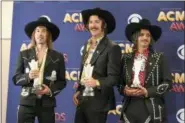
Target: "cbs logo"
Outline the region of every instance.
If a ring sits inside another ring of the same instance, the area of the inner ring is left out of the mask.
[[[83,45],[80,50],[80,55],[82,56],[83,55],[84,45]]]
[[[185,45],[181,45],[177,50],[177,55],[178,55],[180,59],[184,60],[184,49]]]
[[[184,123],[184,108],[181,109],[180,108],[176,114],[176,118],[179,123]]]
[[[139,23],[141,21],[139,20],[143,20],[142,19],[141,15],[140,15],[136,13],[133,14],[129,16],[127,22],[128,20],[128,24],[133,23]]]

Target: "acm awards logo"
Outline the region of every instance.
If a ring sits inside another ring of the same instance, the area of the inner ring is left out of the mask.
[[[178,72],[170,74],[172,75],[172,79],[173,85],[171,91],[178,93],[182,93],[185,92],[185,88],[184,83],[185,83],[184,78],[184,72]],[[177,49],[177,53],[178,57],[182,60],[184,60],[184,49],[185,45],[184,44],[182,45]]]
[[[122,54],[126,53],[130,53],[134,50],[133,49],[134,44],[129,43],[131,42],[123,41],[112,41],[118,44],[121,48],[121,50]],[[83,45],[80,50],[80,55],[82,56],[83,55],[84,45]]]
[[[185,83],[184,78],[184,72],[175,72],[177,73],[172,73],[171,72],[173,85],[171,91],[173,92],[180,93],[184,93],[185,92],[185,88],[184,83]],[[184,60],[184,51],[185,45],[184,44],[182,45],[177,49],[177,53],[178,57],[182,60]]]
[[[184,118],[185,116],[184,115],[185,109],[183,108],[182,108],[178,110],[176,114],[176,118],[178,122],[179,123],[184,123],[185,119]]]
[[[66,23],[75,24],[74,29],[74,30],[78,32],[82,32],[87,31],[84,24],[83,23],[82,14],[79,12],[69,12],[65,14],[63,21],[63,23]]]
[[[173,85],[171,91],[173,92],[180,93],[184,93],[185,88],[184,83],[185,83],[184,78],[184,73],[180,72],[175,72],[177,73],[171,73],[172,77],[172,81]]]
[[[66,80],[69,81],[74,81],[75,82],[79,80],[80,72],[79,68],[66,68],[65,75]]]
[[[184,51],[185,45],[184,44],[180,46],[177,50],[177,54],[180,59],[184,60]]]
[[[185,26],[184,24],[185,20],[185,16],[184,13],[185,15],[184,11],[185,12],[182,8],[182,11],[181,8],[177,9],[175,9],[171,8],[171,9],[167,11],[165,9],[164,11],[160,11],[158,16],[157,19],[158,22],[172,22],[169,28],[171,31],[183,31],[185,30]]]

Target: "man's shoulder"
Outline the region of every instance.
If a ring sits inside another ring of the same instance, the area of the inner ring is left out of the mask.
[[[131,58],[133,56],[133,52],[128,52],[130,53],[125,53],[123,54],[123,58]]]
[[[155,52],[152,53],[152,57],[156,57],[156,58],[164,55],[164,52],[153,51]]]
[[[26,49],[19,52],[23,55],[24,55],[29,53],[33,51],[33,48],[28,48],[30,49]]]
[[[114,47],[121,48],[117,43],[109,39],[107,39],[108,41],[108,47],[113,48]]]
[[[64,54],[56,50],[52,49],[50,49],[51,53],[54,54],[58,56],[58,55],[62,55]]]

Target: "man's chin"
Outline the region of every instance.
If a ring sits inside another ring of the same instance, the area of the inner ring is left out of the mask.
[[[39,45],[45,44],[44,41],[38,41],[37,44],[41,44]]]
[[[143,45],[142,48],[148,48],[150,46],[148,45]]]

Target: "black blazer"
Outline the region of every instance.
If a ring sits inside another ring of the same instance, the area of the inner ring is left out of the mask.
[[[146,67],[145,87],[147,89],[148,93],[148,97],[143,99],[145,100],[145,103],[149,112],[152,116],[153,119],[155,123],[161,123],[159,122],[165,119],[164,117],[165,115],[164,113],[165,109],[164,108],[165,104],[164,95],[170,88],[171,90],[172,82],[170,71],[169,71],[167,62],[164,57],[163,53],[152,52],[152,50],[149,54],[149,55]],[[124,97],[122,113],[124,112],[131,98],[123,94],[123,90],[125,86],[131,84],[128,82],[131,82],[132,70],[134,59],[134,53],[128,53],[123,56],[122,63],[122,72],[121,77],[122,75],[122,81],[120,81],[120,83],[118,87],[120,94],[125,96]],[[122,114],[121,117],[122,119]]]
[[[47,95],[43,95],[41,99],[42,99],[42,105],[44,106],[55,107],[56,105],[56,101],[55,96],[66,86],[65,73],[65,69],[64,58],[62,54],[54,50],[48,49],[46,60],[43,77],[43,84],[46,84],[50,89],[52,93],[52,95],[51,97]],[[21,86],[22,88],[22,90],[20,100],[20,105],[24,105],[33,106],[36,104],[36,100],[37,98],[35,94],[31,93],[30,87],[33,87],[33,80],[30,80],[29,77],[29,72],[31,69],[29,65],[29,62],[33,59],[37,60],[36,59],[36,53],[34,48],[33,48],[20,52],[17,63],[16,68],[15,74],[13,77],[13,81],[16,86]],[[56,78],[52,78],[51,75],[54,70],[56,73]]]
[[[113,86],[117,85],[118,82],[120,78],[121,57],[121,48],[116,44],[111,41],[105,36],[100,42],[97,47],[94,53],[90,62],[94,67],[93,73],[92,77],[100,81],[100,88],[94,88],[95,95],[88,106],[92,108],[92,110],[104,111],[107,111],[111,109],[115,109],[115,100]],[[83,52],[83,54],[81,62],[81,72],[82,74],[84,63],[83,64],[84,59],[84,55],[85,56],[87,52],[86,50],[87,44],[86,42]],[[77,91],[83,92],[84,86],[80,85],[77,90]],[[81,80],[81,76],[80,74],[80,78]]]

